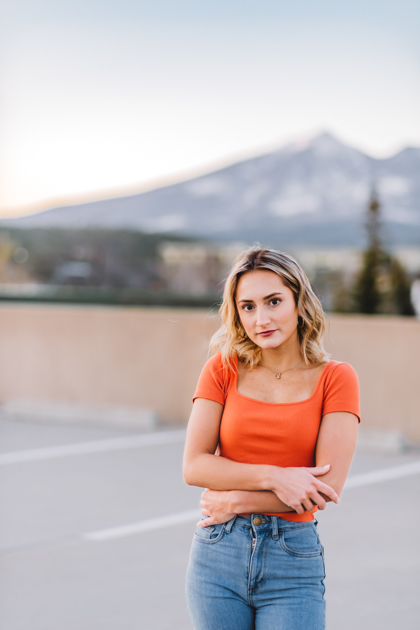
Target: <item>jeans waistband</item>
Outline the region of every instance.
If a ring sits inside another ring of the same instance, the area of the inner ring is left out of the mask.
[[[255,533],[267,531],[271,531],[273,538],[278,538],[282,530],[290,529],[294,529],[311,525],[317,524],[316,519],[311,521],[305,522],[288,521],[280,517],[254,513],[247,517],[236,515],[226,523],[225,530],[229,534],[233,526],[249,527]]]

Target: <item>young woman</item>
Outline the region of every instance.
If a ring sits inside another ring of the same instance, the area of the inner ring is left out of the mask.
[[[185,483],[205,488],[200,505],[204,519],[199,523],[193,539],[186,585],[187,604],[195,630],[323,630],[325,626],[324,580],[325,576],[323,549],[317,533],[314,511],[325,509],[327,501],[338,503],[354,451],[360,411],[357,376],[350,364],[329,360],[322,345],[325,322],[322,308],[299,264],[289,255],[273,250],[252,248],[238,257],[226,282],[220,314],[222,325],[213,337],[211,347],[217,352],[203,368],[194,396],[194,404],[188,428],[184,460]]]

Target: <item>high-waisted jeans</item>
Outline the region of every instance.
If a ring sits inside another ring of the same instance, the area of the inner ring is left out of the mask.
[[[194,535],[187,574],[186,591],[187,603],[194,630],[325,630],[325,616],[324,583],[325,573],[323,549],[318,536],[315,521],[304,523],[291,522],[278,517],[253,514],[249,517],[235,517],[226,523],[197,529]]]

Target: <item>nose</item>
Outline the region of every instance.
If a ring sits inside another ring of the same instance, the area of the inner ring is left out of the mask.
[[[261,307],[257,309],[256,325],[261,326],[265,326],[270,323],[270,318],[265,308]]]

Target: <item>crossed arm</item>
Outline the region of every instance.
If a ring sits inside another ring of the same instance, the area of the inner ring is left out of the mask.
[[[358,417],[348,412],[335,412],[323,416],[317,442],[315,468],[283,468],[267,465],[244,464],[232,461],[214,454],[219,438],[219,429],[223,406],[216,402],[200,398],[195,401],[188,427],[184,458],[184,478],[187,484],[210,489],[204,492],[200,503],[203,515],[211,517],[205,521],[205,525],[224,522],[237,513],[276,513],[292,511],[302,514],[305,510],[312,511],[315,506],[324,510],[328,501],[337,503],[346,479],[356,444]]]

